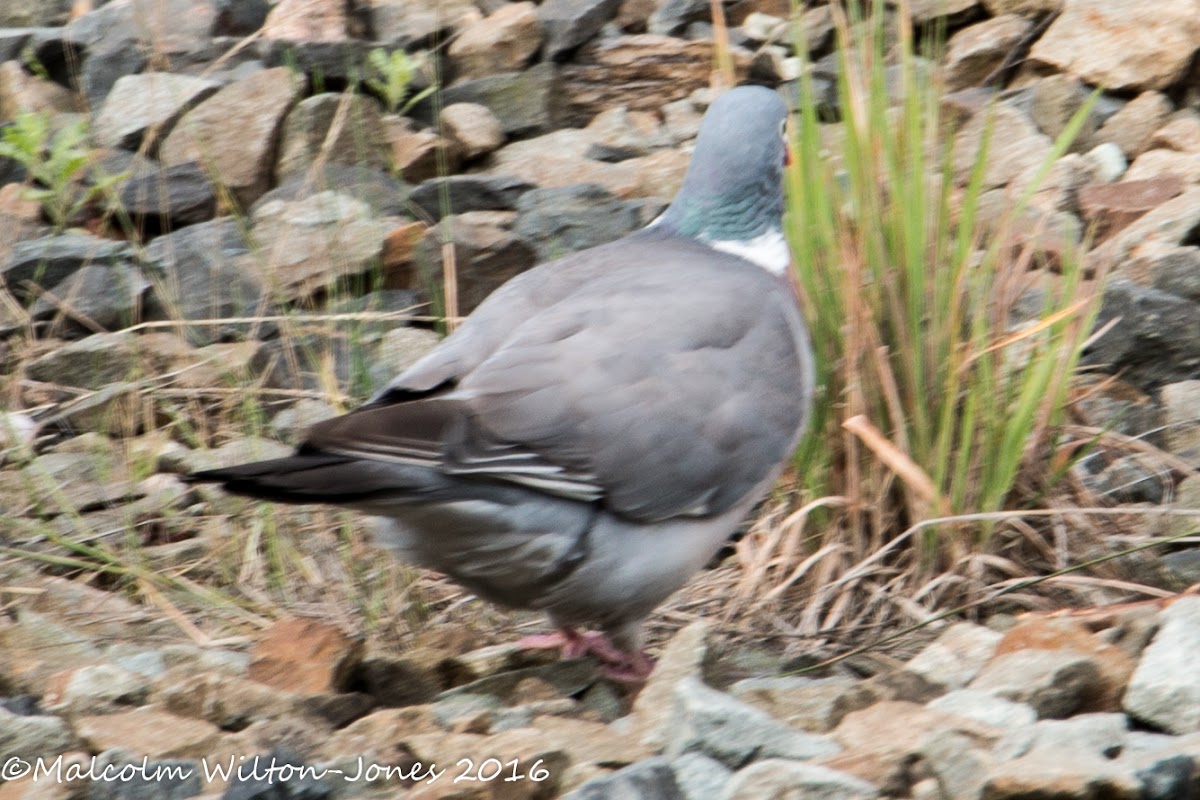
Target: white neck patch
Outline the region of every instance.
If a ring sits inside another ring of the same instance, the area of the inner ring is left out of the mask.
[[[717,250],[737,256],[751,262],[777,276],[786,275],[791,263],[791,253],[786,239],[781,230],[775,228],[748,240],[722,240],[699,237],[701,241]]]

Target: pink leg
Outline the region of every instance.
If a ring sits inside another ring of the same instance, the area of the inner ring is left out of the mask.
[[[553,633],[527,636],[518,641],[518,646],[524,649],[559,649],[562,659],[572,659],[590,656],[602,664],[602,674],[611,679],[628,683],[644,682],[654,667],[654,660],[643,652],[629,653],[616,647],[604,634],[596,632],[580,633],[572,628],[564,627]]]

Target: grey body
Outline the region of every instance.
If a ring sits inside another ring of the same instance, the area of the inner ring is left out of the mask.
[[[221,480],[231,491],[287,502],[328,502],[359,508],[380,517],[378,542],[407,560],[444,572],[480,596],[509,607],[544,609],[558,626],[597,625],[629,652],[640,647],[640,622],[709,560],[780,473],[804,428],[812,399],[813,371],[810,343],[787,278],[706,242],[707,238],[747,241],[779,228],[782,145],[777,135],[783,104],[753,88],[734,95],[767,118],[751,117],[775,140],[742,155],[751,162],[750,203],[704,203],[703,187],[737,184],[741,175],[710,175],[694,166],[706,145],[703,131],[684,189],[660,223],[617,242],[561,258],[520,275],[490,296],[454,334],[355,412],[315,425],[295,456],[198,474],[200,480]],[[715,217],[726,234],[718,238],[696,221]],[[749,222],[738,236],[737,215],[718,216],[733,205]],[[709,142],[739,134],[717,126]]]

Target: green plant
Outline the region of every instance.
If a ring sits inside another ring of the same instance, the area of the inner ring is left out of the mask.
[[[788,231],[818,361],[818,395],[810,430],[794,461],[808,500],[823,496],[742,550],[752,555],[745,586],[766,581],[769,597],[798,586],[806,602],[799,628],[811,632],[886,620],[964,601],[998,572],[1036,569],[997,556],[990,540],[992,527],[948,522],[913,531],[912,526],[929,519],[1019,507],[1045,489],[1055,472],[1051,456],[1055,426],[1062,420],[1069,382],[1098,307],[1098,281],[1087,281],[1076,251],[1065,244],[1054,287],[1048,291],[1039,321],[1016,326],[1013,305],[1030,283],[1032,250],[1014,245],[1012,232],[1033,191],[1079,130],[1090,105],[1081,110],[1054,146],[1039,174],[1011,204],[999,227],[984,226],[979,213],[988,149],[986,139],[963,186],[953,164],[953,127],[944,115],[937,75],[915,56],[911,22],[900,2],[898,42],[884,42],[883,4],[873,4],[874,17],[862,18],[859,4],[832,5],[838,35],[840,124],[823,127],[807,72],[802,79],[793,168],[789,172]]]
[[[375,48],[368,53],[367,64],[372,74],[365,78],[365,83],[381,96],[389,112],[402,115],[435,90],[435,86],[431,85],[407,98],[411,84],[424,65],[425,59],[420,56],[412,56],[402,50],[389,52],[382,48]]]
[[[26,169],[30,185],[23,190],[26,197],[38,202],[55,228],[65,227],[73,217],[99,197],[112,197],[113,186],[125,178],[124,174],[84,177],[92,158],[87,145],[88,125],[87,120],[77,120],[54,131],[49,115],[25,111],[0,135],[0,155],[17,161]]]

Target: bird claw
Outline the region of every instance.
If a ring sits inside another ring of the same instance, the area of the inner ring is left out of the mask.
[[[558,649],[562,658],[567,659],[591,657],[601,663],[601,675],[622,683],[643,683],[654,669],[655,660],[642,651],[630,653],[615,646],[605,634],[596,632],[581,633],[571,628],[562,628],[551,634],[536,634],[524,637],[517,642],[518,648],[539,650]]]

